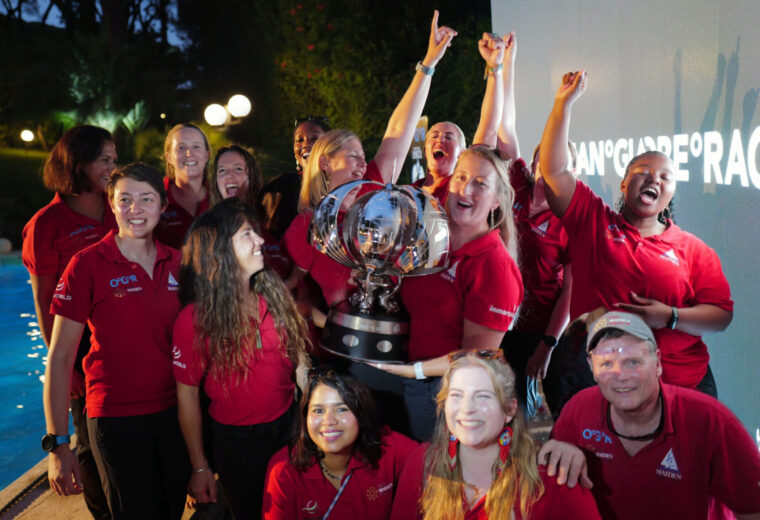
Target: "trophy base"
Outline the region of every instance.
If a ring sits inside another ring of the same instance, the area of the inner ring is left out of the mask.
[[[341,357],[359,361],[374,361],[386,363],[403,363],[407,361],[407,353],[409,322],[407,312],[363,314],[347,302],[343,302],[330,310],[319,344],[324,350]]]

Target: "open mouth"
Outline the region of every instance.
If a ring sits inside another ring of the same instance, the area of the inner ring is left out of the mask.
[[[474,420],[461,420],[457,422],[464,428],[470,429],[478,427],[482,424],[482,421]]]
[[[435,150],[434,149],[433,154],[434,159],[441,159],[445,157],[446,155],[444,151],[442,150]]]
[[[144,219],[132,219],[128,220],[129,223],[133,225],[142,225],[146,223],[146,219],[142,218]]]
[[[337,439],[341,436],[343,432],[341,431],[327,431],[325,432],[321,432],[320,435],[328,441],[333,441]]]
[[[458,207],[464,209],[468,209],[472,207],[474,205],[470,202],[469,202],[462,200],[458,200],[456,204],[457,204]]]
[[[640,195],[640,199],[645,203],[650,204],[654,202],[659,196],[658,192],[654,188],[648,187],[641,191]]]
[[[184,163],[186,167],[192,167],[197,165],[199,163],[196,161],[189,161]]]
[[[228,197],[230,197],[234,196],[238,193],[239,189],[239,185],[235,184],[229,184],[225,185],[225,190]]]

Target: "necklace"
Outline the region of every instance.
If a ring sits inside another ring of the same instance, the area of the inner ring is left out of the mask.
[[[337,481],[341,481],[342,477],[332,474],[320,460],[319,463],[324,475],[329,478]]]
[[[611,432],[621,438],[636,441],[642,441],[651,440],[657,437],[662,432],[664,425],[664,407],[662,403],[662,393],[661,390],[658,396],[658,400],[661,410],[659,423],[653,432],[644,435],[636,436],[629,436],[621,434],[614,429],[611,418],[611,414],[610,410],[611,406],[608,402],[607,411],[607,426]]]

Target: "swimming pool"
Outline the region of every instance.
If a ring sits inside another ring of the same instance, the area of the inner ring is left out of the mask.
[[[0,264],[0,415],[0,489],[4,488],[45,456],[40,446],[40,440],[45,431],[45,425],[42,398],[42,378],[44,374],[47,352],[38,327],[27,271],[19,261],[8,264]]]

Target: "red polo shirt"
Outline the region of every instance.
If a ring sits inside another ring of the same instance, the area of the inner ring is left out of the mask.
[[[194,219],[209,209],[209,199],[208,188],[206,191],[206,196],[198,204],[196,214],[192,215],[185,210],[175,199],[170,188],[173,182],[170,178],[164,177],[164,187],[167,193],[167,207],[161,216],[161,220],[154,230],[154,236],[159,240],[173,248],[180,249],[184,243],[187,232]]]
[[[462,345],[464,319],[500,331],[508,330],[514,318],[523,296],[523,285],[518,267],[505,248],[498,230],[494,230],[483,236],[469,242],[451,254],[448,268],[436,274],[404,278],[401,289],[402,300],[411,317],[409,345],[409,359],[413,361],[438,357],[461,347],[469,348],[477,346]]]
[[[545,467],[539,465],[539,472],[545,491],[530,510],[529,520],[553,520],[563,518],[583,520],[593,520],[601,518],[590,492],[578,485],[573,488],[558,485],[555,478],[546,476]],[[390,517],[394,520],[421,520],[422,516],[418,507],[423,488],[425,457],[428,443],[421,445],[411,454],[402,474]],[[486,494],[469,510],[463,495],[464,520],[487,520],[485,508]],[[520,510],[518,501],[514,508],[515,520],[520,520],[524,518]]]
[[[253,425],[273,421],[285,413],[293,402],[294,386],[292,376],[294,368],[281,346],[274,320],[263,297],[259,296],[261,350],[253,353],[249,360],[250,370],[247,378],[238,385],[232,375],[226,380],[218,379],[209,371],[204,383],[204,388],[211,400],[208,413],[219,423],[231,425]],[[202,351],[196,345],[194,314],[194,303],[181,309],[173,328],[173,369],[176,380],[188,386],[198,386],[209,367],[209,359],[206,340]]]
[[[351,474],[349,481],[330,514],[330,520],[387,520],[390,516],[392,502],[402,470],[410,453],[418,446],[416,442],[400,434],[386,429],[383,436],[383,452],[377,469],[373,469],[355,454],[350,461],[346,475]],[[263,520],[319,519],[323,517],[338,492],[322,473],[320,465],[316,462],[302,472],[290,463],[288,448],[284,447],[271,458],[267,471],[262,516]]]
[[[88,323],[92,332],[91,347],[83,362],[87,395],[87,414],[92,417],[110,417],[143,415],[162,411],[176,404],[176,389],[171,367],[171,328],[179,308],[177,296],[179,268],[179,252],[156,241],[157,253],[152,280],[140,265],[129,261],[120,253],[113,230],[100,241],[75,255],[61,277],[52,301],[51,312],[80,323]]]
[[[442,205],[444,208],[446,202],[449,191],[449,187],[451,176],[447,176],[433,191],[432,194]],[[414,186],[418,188],[423,188],[424,184],[425,178],[422,178],[412,184]]]
[[[627,453],[616,435],[608,429],[606,420],[608,403],[596,386],[582,390],[566,404],[552,431],[552,438],[574,444],[587,452],[589,475],[594,484],[592,490],[603,517],[622,520],[659,519],[705,519],[713,496],[738,514],[760,513],[760,453],[744,427],[731,411],[714,398],[693,390],[666,384],[661,384],[664,410],[664,427],[661,434],[632,457]]]
[[[602,306],[610,308],[616,303],[632,303],[630,292],[680,308],[710,303],[728,311],[734,310],[729,286],[716,253],[696,237],[682,230],[671,221],[663,233],[645,238],[619,214],[611,209],[584,184],[578,180],[572,201],[561,220],[570,238],[574,283],[571,300],[571,319]],[[653,331],[662,354],[663,382],[694,388],[706,374],[709,358],[707,347],[698,336],[663,328]]]
[[[56,193],[52,201],[36,213],[25,226],[22,233],[23,242],[22,253],[22,262],[31,274],[39,276],[51,275],[59,278],[74,254],[102,239],[108,231],[117,229],[115,218],[105,196],[103,223],[73,211],[64,201],[61,195]]]
[[[513,211],[519,246],[521,274],[523,279],[525,295],[516,327],[517,331],[539,334],[544,334],[561,291],[563,282],[564,268],[570,261],[568,251],[568,236],[560,221],[549,208],[531,216],[531,202],[534,185],[528,181],[529,169],[522,158],[512,163],[510,170],[510,182],[515,192]]]
[[[283,238],[283,243],[289,256],[298,267],[309,272],[310,276],[315,280],[322,290],[325,300],[331,307],[343,301],[355,287],[349,284],[351,269],[337,262],[328,256],[316,250],[308,241],[309,228],[313,211],[304,211],[295,217],[285,234]],[[374,160],[367,164],[364,180],[384,182]],[[371,185],[367,187],[362,187],[358,196],[377,188]]]

